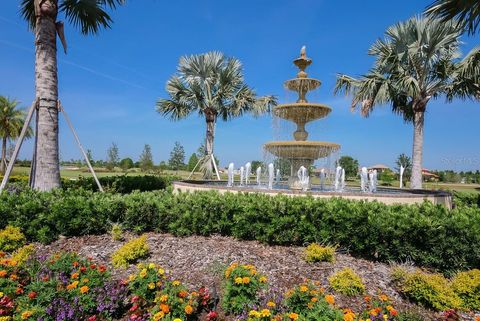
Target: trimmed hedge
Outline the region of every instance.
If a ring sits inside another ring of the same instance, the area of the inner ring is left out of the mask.
[[[172,184],[170,183],[177,178],[170,176],[156,176],[152,175],[134,176],[118,175],[120,176],[112,176],[100,177],[99,180],[104,190],[125,194],[130,193],[135,190],[142,191],[151,191],[164,189]],[[62,185],[62,189],[81,188],[93,191],[98,191],[98,187],[93,177],[79,177],[79,180],[63,180]]]
[[[461,207],[461,206],[478,207],[480,208],[480,193],[476,193],[462,192],[454,191],[453,194],[453,201],[455,205]]]
[[[152,192],[136,192],[127,195],[93,192],[80,189],[64,191],[59,190],[48,193],[29,191],[13,194],[4,193],[0,195],[0,229],[9,224],[20,227],[30,240],[49,242],[61,235],[69,236],[107,233],[112,222],[121,224],[125,228],[139,233],[147,231],[168,232],[178,236],[219,234],[246,240],[256,240],[270,244],[287,245],[302,245],[314,242],[337,244],[355,255],[382,261],[402,261],[411,260],[420,266],[431,267],[447,273],[454,271],[480,267],[480,209],[475,207],[459,207],[450,211],[444,207],[426,202],[420,205],[397,205],[389,206],[376,202],[353,201],[339,198],[327,199],[316,199],[309,197],[270,196],[259,194],[219,194],[215,192],[183,193],[175,194],[168,190]]]

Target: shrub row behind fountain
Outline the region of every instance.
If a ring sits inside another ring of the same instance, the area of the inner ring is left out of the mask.
[[[317,199],[306,197],[269,196],[258,194],[220,194],[216,192],[206,192],[173,194],[170,190],[153,192],[136,192],[127,195],[104,193],[96,193],[79,189],[46,193],[27,191],[16,194],[0,194],[0,228],[10,224],[20,227],[31,241],[51,242],[60,235],[73,236],[104,233],[110,230],[112,221],[120,223],[126,228],[139,233],[146,231],[168,232],[179,236],[220,234],[246,240],[256,240],[270,244],[289,245],[303,245],[313,242],[336,244],[355,255],[386,262],[411,260],[420,266],[430,267],[446,272],[480,267],[480,209],[475,207],[461,207],[451,210],[427,202],[420,205],[399,205],[389,206],[376,202],[366,202],[341,199]]]

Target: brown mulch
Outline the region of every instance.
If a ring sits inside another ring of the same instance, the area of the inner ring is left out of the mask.
[[[328,290],[328,284],[327,277],[334,272],[346,267],[350,267],[358,273],[364,281],[368,294],[373,295],[380,293],[386,293],[395,303],[395,307],[400,310],[414,309],[424,315],[426,319],[435,319],[439,317],[430,311],[411,304],[396,291],[391,283],[390,276],[391,266],[356,258],[346,254],[337,254],[335,263],[307,263],[302,259],[304,247],[272,246],[267,245],[254,241],[240,241],[230,237],[214,236],[209,237],[193,236],[180,238],[168,234],[148,233],[148,241],[150,248],[150,256],[146,261],[161,265],[171,277],[177,279],[194,288],[205,286],[220,292],[223,271],[231,262],[249,263],[254,264],[258,270],[268,277],[270,288],[283,292],[295,285],[307,279],[318,281]],[[73,251],[91,258],[100,263],[110,265],[110,255],[125,242],[113,241],[109,235],[100,235],[69,238],[63,238],[49,245],[37,245],[41,253],[49,254],[61,251]],[[362,296],[352,298],[336,295],[338,305],[342,307],[349,307],[358,311],[363,300]],[[113,270],[114,276],[124,278],[135,270],[133,266],[126,270]],[[127,240],[135,236],[127,235]]]

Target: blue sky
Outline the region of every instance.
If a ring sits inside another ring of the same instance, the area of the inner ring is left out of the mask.
[[[175,72],[179,56],[218,50],[243,61],[246,80],[260,94],[275,94],[282,103],[295,100],[294,95],[283,90],[283,82],[297,74],[291,59],[296,58],[302,45],[307,45],[307,54],[315,61],[307,71],[323,83],[319,91],[310,96],[310,100],[330,105],[333,110],[329,117],[306,127],[312,140],[332,141],[342,145],[340,155],[352,155],[363,165],[382,163],[392,166],[399,153],[411,154],[412,127],[390,112],[389,107],[379,108],[367,119],[350,112],[348,98],[332,95],[336,72],[358,75],[367,71],[374,60],[367,55],[368,48],[391,25],[422,11],[431,1],[378,1],[273,0],[223,1],[219,0],[175,1],[144,0],[132,1],[112,14],[114,21],[112,29],[103,31],[97,36],[85,37],[67,25],[66,34],[69,50],[68,56],[59,50],[59,92],[62,103],[72,119],[84,146],[92,150],[95,159],[106,159],[106,150],[113,141],[118,144],[121,156],[137,159],[146,143],[151,144],[155,162],[167,159],[175,141],[181,142],[188,156],[198,148],[205,134],[205,122],[196,115],[176,123],[164,118],[154,111],[155,101],[160,97],[166,97],[165,82]],[[441,99],[429,104],[425,130],[424,167],[428,168],[464,170],[480,168],[480,147],[478,129],[480,114],[480,103],[470,101],[455,101],[448,105]],[[34,98],[34,53],[33,36],[19,16],[18,0],[10,0],[3,2],[0,16],[0,94],[19,99],[27,107]],[[262,145],[276,136],[271,116],[255,119],[248,116],[225,123],[220,121],[217,126],[215,151],[224,167],[231,161],[239,165],[253,159],[263,159]],[[80,158],[80,154],[66,125],[62,120],[60,142],[62,159]],[[479,36],[463,37],[465,53],[479,43]],[[31,158],[32,141],[22,147],[21,158]]]

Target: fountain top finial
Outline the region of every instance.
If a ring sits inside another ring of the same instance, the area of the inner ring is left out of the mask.
[[[300,57],[294,60],[293,62],[300,70],[297,75],[297,78],[307,78],[308,74],[304,71],[312,62],[312,60],[306,56],[306,47],[305,45],[301,47],[300,53]]]

